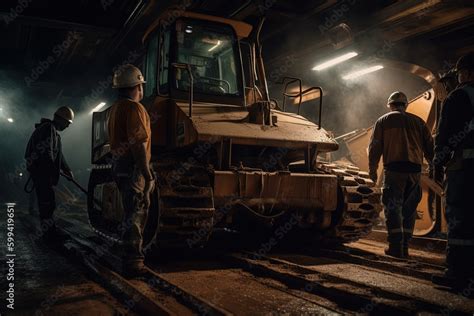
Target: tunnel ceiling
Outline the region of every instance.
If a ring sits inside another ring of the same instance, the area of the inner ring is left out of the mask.
[[[447,61],[451,62],[464,52],[474,49],[474,1],[445,1],[437,0],[417,1],[407,0],[403,1],[387,0],[373,2],[352,0],[338,1],[267,0],[255,1],[233,0],[224,1],[213,0],[183,1],[188,10],[243,20],[253,24],[263,15],[267,18],[262,37],[266,62],[269,69],[277,66],[290,54],[308,62],[297,64],[304,70],[320,59],[330,55],[336,51],[351,48],[361,51],[361,58],[377,55],[388,42],[393,48],[381,57],[421,64],[435,71]],[[25,1],[3,1],[0,5],[0,29],[2,57],[0,64],[3,69],[28,73],[34,67],[52,55],[55,59],[46,75],[35,85],[53,83],[68,75],[86,72],[106,61],[117,61],[124,58],[124,53],[140,46],[138,39],[155,15],[168,6],[180,3],[180,1],[102,0],[61,1],[57,0]],[[343,23],[347,28],[338,28]]]

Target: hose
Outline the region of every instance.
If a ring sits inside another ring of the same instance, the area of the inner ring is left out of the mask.
[[[61,172],[60,174],[68,180],[70,181],[83,192],[87,197],[89,193],[84,187],[83,187],[73,178],[72,178]],[[102,201],[101,201],[94,197],[92,197],[93,202],[94,202],[98,205],[102,205]]]
[[[242,206],[256,216],[259,217],[267,219],[271,219],[279,217],[285,213],[287,211],[281,211],[280,213],[273,215],[263,215],[255,211],[250,207],[241,201],[237,201],[236,204],[238,204]]]
[[[271,219],[279,217],[285,213],[287,212],[284,210],[274,215],[264,215],[254,210],[250,207],[240,200],[239,200],[235,203],[242,206],[249,211],[255,216],[267,219]],[[261,185],[259,197],[262,198],[262,195],[264,190],[264,186],[263,173],[261,173]],[[276,198],[278,198],[280,189],[281,182],[281,178],[280,177],[278,184],[278,186]],[[240,178],[238,175],[239,190],[240,190],[241,186]],[[272,211],[275,204],[276,203],[272,203],[272,208],[271,206],[270,213]],[[242,192],[238,191],[240,196],[242,196]]]
[[[87,195],[88,195],[88,191],[83,187],[73,178],[72,178],[61,172],[60,175],[64,177],[69,181],[71,182],[77,187],[84,193]]]

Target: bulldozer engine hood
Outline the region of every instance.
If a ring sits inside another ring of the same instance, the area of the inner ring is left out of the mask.
[[[193,105],[192,117],[188,116],[189,103],[183,102],[175,102],[176,106],[181,115],[177,117],[189,119],[189,125],[193,130],[197,141],[215,141],[219,139],[232,139],[232,144],[251,145],[260,145],[293,148],[305,148],[309,145],[316,145],[319,152],[323,152],[334,151],[338,149],[338,143],[330,137],[326,130],[322,129],[318,129],[317,125],[297,114],[272,110],[271,114],[275,122],[272,126],[252,123],[249,122],[249,112],[246,107],[238,106],[208,104],[202,103],[197,103]],[[181,124],[178,120],[177,125]]]

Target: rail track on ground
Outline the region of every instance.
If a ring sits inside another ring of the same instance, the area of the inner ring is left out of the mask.
[[[474,283],[464,291],[451,292],[446,289],[434,287],[429,280],[432,274],[442,272],[443,266],[412,260],[403,260],[367,252],[350,246],[338,249],[303,249],[299,252],[277,250],[268,252],[245,250],[215,251],[211,249],[195,250],[190,256],[182,253],[154,261],[147,261],[149,272],[142,277],[131,279],[123,277],[114,265],[117,259],[112,247],[104,246],[103,241],[100,237],[86,233],[79,219],[57,221],[67,238],[60,251],[87,270],[91,277],[102,285],[131,309],[144,314],[178,314],[182,315],[201,314],[219,315],[242,314],[326,314],[330,315],[351,314],[408,314],[423,313],[472,315],[474,311],[474,300],[469,297],[474,289]]]

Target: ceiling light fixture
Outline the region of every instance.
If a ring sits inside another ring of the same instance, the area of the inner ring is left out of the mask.
[[[358,53],[354,52],[350,52],[345,54],[327,61],[318,65],[313,68],[311,69],[319,71],[325,69],[343,62],[348,60],[358,55]]]
[[[98,111],[106,105],[106,103],[104,102],[99,103],[96,107],[95,107],[91,110],[90,114],[93,114],[93,112],[97,112]]]
[[[353,72],[343,76],[342,78],[346,80],[349,80],[354,79],[367,74],[377,71],[384,68],[382,65],[377,65],[375,66],[374,66],[357,71]]]

